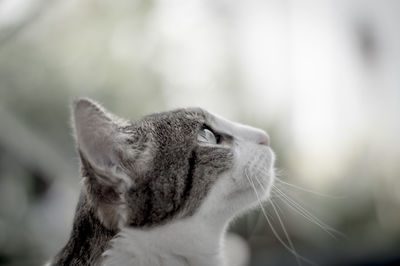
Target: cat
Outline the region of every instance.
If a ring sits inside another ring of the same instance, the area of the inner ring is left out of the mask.
[[[72,104],[72,121],[83,181],[70,236],[67,243],[48,265],[116,265],[155,266],[221,266],[225,263],[221,250],[222,240],[229,222],[232,218],[256,205],[259,199],[267,200],[274,180],[274,166],[275,156],[269,145],[269,136],[262,130],[230,121],[200,108],[186,108],[148,115],[135,122],[129,122],[110,113],[99,104],[87,98],[78,98]]]

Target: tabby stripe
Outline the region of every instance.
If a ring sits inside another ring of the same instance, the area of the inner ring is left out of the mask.
[[[193,150],[190,157],[188,161],[189,162],[189,166],[188,173],[186,179],[186,183],[182,197],[184,198],[182,199],[186,199],[189,197],[191,190],[193,186],[193,181],[194,183],[193,177],[196,166],[196,160],[197,156],[195,151]]]

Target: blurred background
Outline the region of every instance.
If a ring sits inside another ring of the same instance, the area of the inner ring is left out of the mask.
[[[69,125],[69,105],[74,96],[87,96],[96,99],[113,112],[133,120],[149,113],[187,106],[200,106],[231,119],[267,130],[271,136],[281,180],[329,196],[319,195],[280,182],[282,191],[293,200],[283,200],[281,194],[274,194],[272,199],[298,253],[320,265],[400,265],[400,17],[400,0],[226,0],[68,0],[0,0],[0,265],[40,265],[60,249],[68,238],[80,184],[77,159]],[[230,230],[246,243],[248,253],[242,252],[247,266],[278,265],[298,265],[295,258],[276,238],[259,210],[254,210],[233,222]],[[284,232],[271,204],[264,204],[279,237],[286,241]],[[321,221],[343,233],[330,235]],[[292,202],[300,205],[316,217],[311,216]]]

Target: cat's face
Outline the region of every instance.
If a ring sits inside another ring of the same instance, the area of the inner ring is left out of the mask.
[[[267,198],[274,176],[273,169],[274,155],[269,146],[268,136],[263,131],[229,121],[198,108],[181,109],[168,112],[153,114],[133,123],[123,121],[106,112],[103,108],[87,99],[80,99],[75,102],[73,112],[78,150],[81,158],[86,195],[101,221],[108,227],[123,227],[128,226],[137,227],[158,225],[176,219],[183,219],[190,216],[209,217],[226,219],[257,202],[257,195],[261,198]]]

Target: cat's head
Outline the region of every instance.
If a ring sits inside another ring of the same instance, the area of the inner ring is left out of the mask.
[[[268,197],[274,176],[274,155],[269,146],[269,137],[264,131],[229,121],[198,108],[181,109],[149,115],[135,122],[129,122],[115,116],[104,110],[99,104],[87,99],[77,99],[73,105],[73,123],[78,151],[81,161],[81,169],[84,180],[83,192],[93,210],[104,225],[109,228],[121,228],[127,226],[137,227],[158,225],[174,219],[182,219],[193,215],[201,219],[227,219],[257,202],[257,195],[264,199]]]

